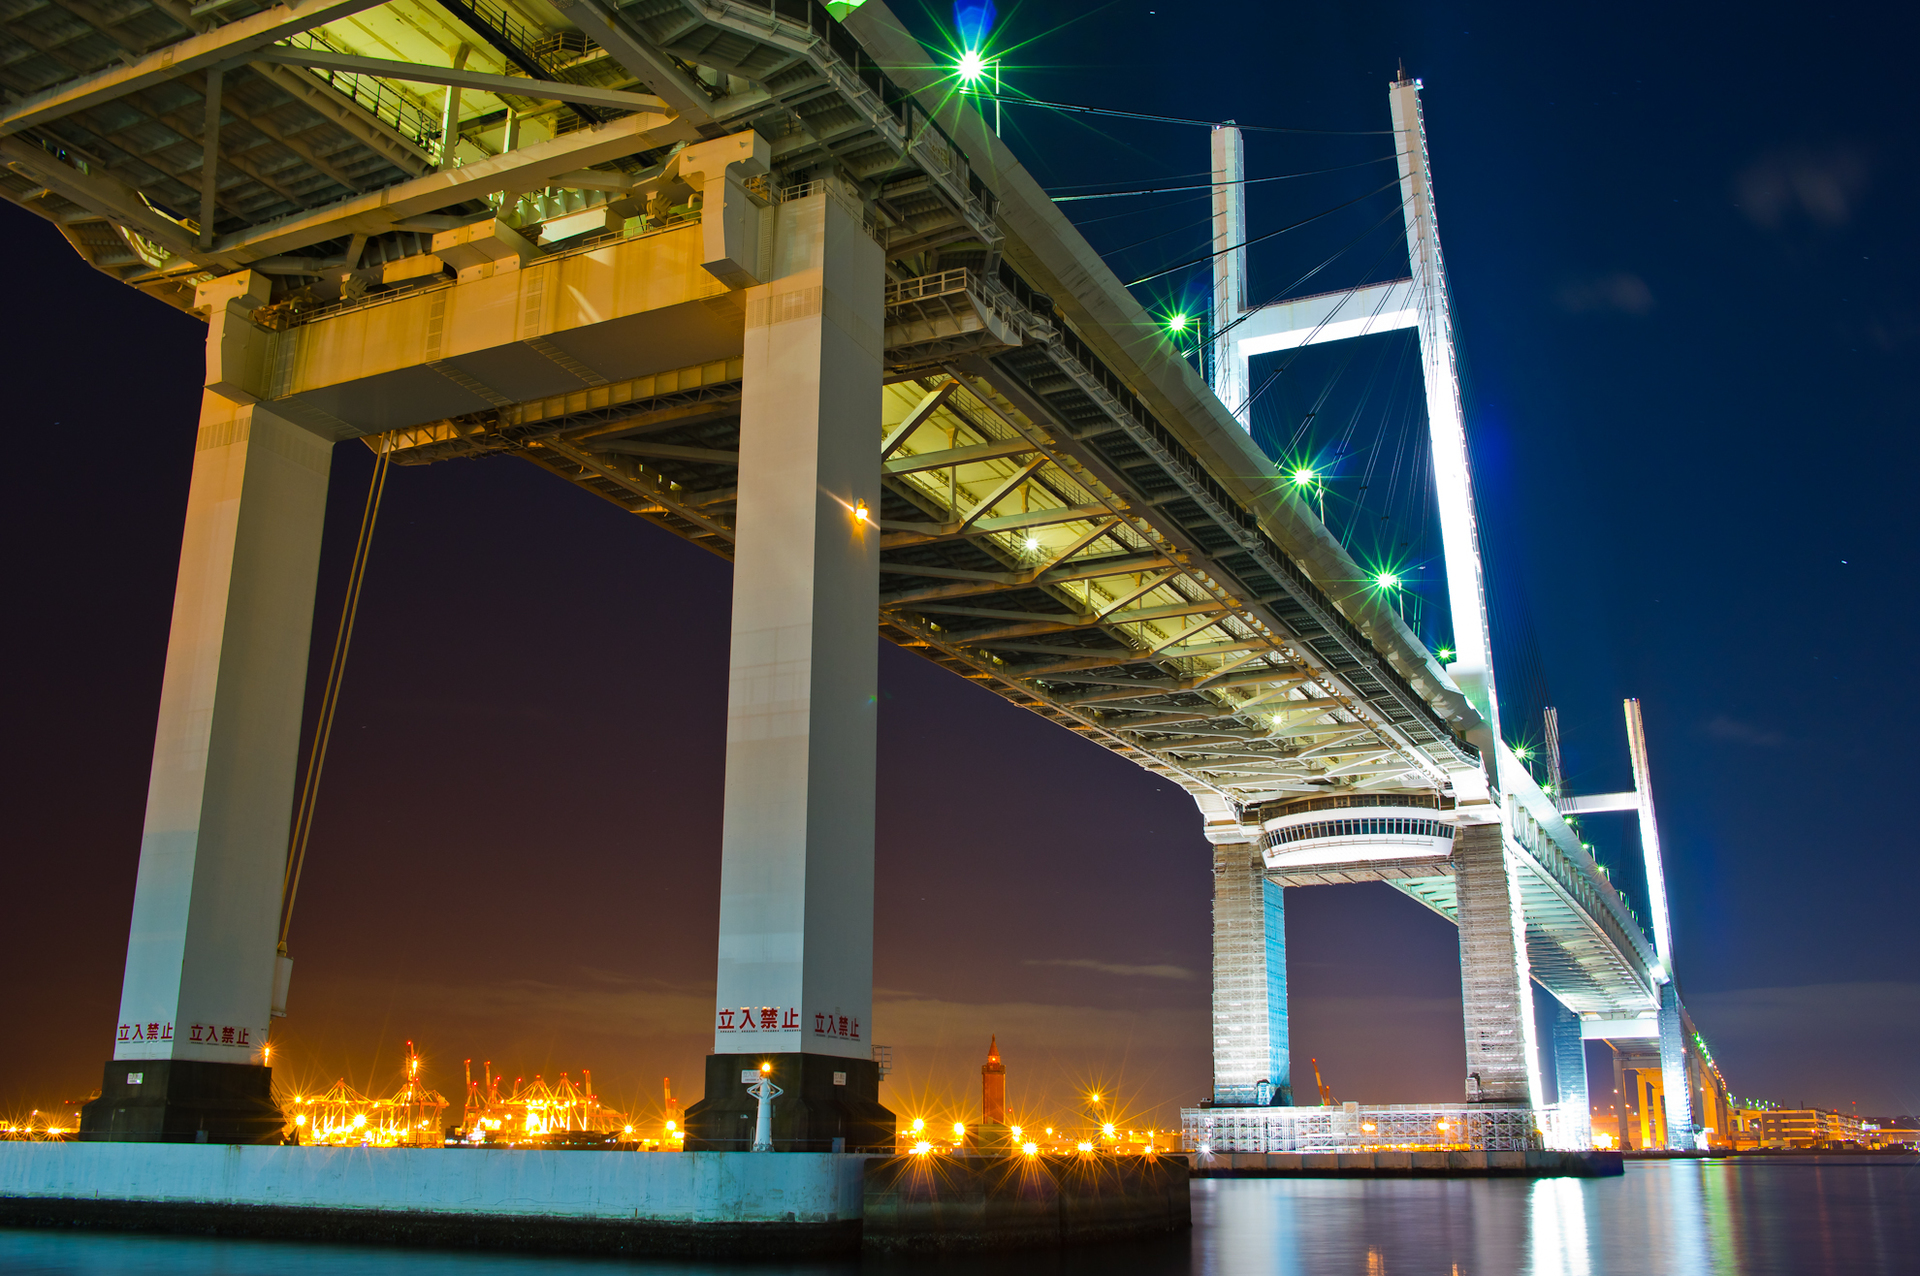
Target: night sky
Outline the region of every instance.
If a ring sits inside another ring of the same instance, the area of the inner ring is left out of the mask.
[[[1908,220],[1920,196],[1907,120],[1911,9],[1635,7],[1125,3],[1002,6],[1008,89],[1047,101],[1301,129],[1383,131],[1396,60],[1423,79],[1439,215],[1471,380],[1470,420],[1513,738],[1537,734],[1539,705],[1558,705],[1576,792],[1630,787],[1620,699],[1640,696],[1648,719],[1684,997],[1736,1094],[1888,1114],[1920,1110],[1920,960],[1906,719],[1916,704],[1913,368],[1920,365],[1920,256]],[[710,1037],[730,575],[727,564],[516,460],[396,469],[389,483],[292,938],[296,974],[276,1061],[289,1081],[392,1089],[410,1038],[457,1104],[463,1058],[515,1077],[589,1070],[608,1103],[657,1113],[663,1075],[691,1102]],[[111,1046],[200,385],[203,325],[89,271],[44,222],[7,205],[9,454],[3,470],[10,622],[4,627],[6,925],[0,927],[0,1110],[45,1107],[94,1088]],[[1085,1085],[1119,1093],[1131,1119],[1166,1123],[1208,1091],[1209,852],[1190,798],[1160,780],[899,650],[883,648],[875,1039],[894,1046],[898,1070],[882,1095],[901,1114],[971,1114],[988,1033],[1000,1034],[1016,1116],[1060,1118]],[[1342,1100],[1458,1101],[1463,1068],[1453,927],[1378,884],[1288,892],[1295,1076],[1305,1097],[1312,1055]],[[1007,139],[1048,189],[1146,186],[1207,168],[1206,130],[1011,107]],[[1364,409],[1352,452],[1331,451],[1330,521],[1352,524],[1356,554],[1440,570],[1419,504],[1360,493],[1362,455],[1394,426],[1392,409]],[[1200,205],[1159,198],[1065,204],[1129,280],[1205,251]],[[1392,402],[1396,336],[1354,360],[1289,365],[1255,407],[1257,437],[1281,455],[1324,385]],[[354,443],[337,448],[310,701],[316,702],[372,457]],[[1252,296],[1263,301],[1394,207],[1377,201],[1254,249]],[[1391,148],[1380,135],[1250,134],[1250,178],[1365,163]],[[1392,176],[1363,168],[1250,188],[1256,236],[1363,194]],[[1637,837],[1620,815],[1587,823],[1603,859],[1637,889]],[[1396,273],[1379,234],[1302,291]],[[1192,270],[1140,290],[1159,305],[1194,304],[1204,284]],[[930,41],[951,15],[902,3],[899,13]],[[1444,604],[1416,593],[1426,635],[1445,638]]]

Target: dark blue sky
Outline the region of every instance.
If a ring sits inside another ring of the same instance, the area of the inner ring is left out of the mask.
[[[1904,214],[1918,202],[1903,82],[1917,23],[1901,12],[1369,5],[1026,5],[1001,12],[1010,86],[1040,99],[1298,128],[1384,130],[1395,61],[1423,79],[1440,217],[1472,381],[1471,424],[1489,555],[1506,605],[1534,637],[1502,643],[1503,678],[1560,706],[1573,786],[1592,793],[1629,785],[1619,700],[1644,700],[1666,839],[1682,987],[1736,1092],[1877,1111],[1920,1108],[1920,928],[1915,928],[1907,756],[1897,726],[1915,706],[1912,369],[1920,362],[1920,264]],[[291,1073],[389,1087],[412,1036],[451,1095],[467,1054],[517,1075],[590,1067],[609,1096],[644,1110],[668,1073],[694,1087],[711,989],[728,575],[724,564],[514,461],[397,471],[390,486],[294,937],[298,974],[284,1037]],[[0,215],[21,248],[6,316],[14,447],[3,472],[14,622],[5,629],[10,892],[29,915],[0,934],[9,981],[0,1104],[40,1104],[96,1085],[117,995],[194,423],[202,326],[87,271],[45,224],[8,207]],[[893,1106],[931,1112],[965,1095],[987,1031],[1001,1033],[1017,1108],[1098,1078],[1165,1118],[1206,1091],[1208,853],[1186,796],[907,655],[885,651],[876,1032],[901,1044]],[[1453,930],[1385,887],[1289,892],[1297,1067],[1317,1056],[1340,1098],[1454,1099],[1462,1070]],[[1047,185],[1144,182],[1206,168],[1206,131],[1012,109],[1008,140]],[[1260,134],[1249,142],[1250,177],[1367,161],[1385,139]],[[320,616],[331,625],[368,464],[353,446],[339,449]],[[1259,187],[1250,213],[1256,235],[1377,186],[1350,174]],[[1256,248],[1253,294],[1268,296],[1386,209]],[[1267,438],[1312,405],[1305,361],[1259,405]],[[1087,226],[1110,249],[1182,223],[1181,207]],[[1142,274],[1199,248],[1178,233],[1115,259]],[[1592,821],[1593,841],[1631,878],[1632,833]],[[1073,205],[1076,219],[1120,213],[1132,200]],[[900,11],[925,34],[947,15]]]

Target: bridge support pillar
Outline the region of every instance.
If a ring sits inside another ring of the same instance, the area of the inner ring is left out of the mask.
[[[1541,1088],[1523,909],[1514,867],[1499,823],[1461,824],[1454,843],[1467,1069],[1466,1100],[1471,1103],[1540,1106]]]
[[[1676,985],[1669,980],[1660,990],[1661,1002],[1659,1015],[1662,1082],[1668,1149],[1692,1150],[1695,1146],[1692,1094],[1686,1037]]]
[[[1579,1016],[1555,999],[1551,1032],[1554,1061],[1556,1101],[1560,1114],[1559,1128],[1567,1145],[1575,1149],[1591,1148],[1591,1120],[1589,1088],[1584,1039]]]
[[[871,1038],[878,580],[884,260],[851,196],[826,186],[765,214],[774,218],[770,282],[747,289],[722,852],[716,1015],[705,1098],[687,1111],[688,1150],[744,1150],[751,1145],[758,1104],[740,1078],[765,1063],[782,1094],[773,1101],[773,1140],[776,1150],[827,1151],[894,1144],[893,1116],[880,1105]]]
[[[1283,887],[1267,878],[1259,845],[1234,841],[1214,846],[1213,975],[1214,1104],[1221,1105],[1293,1104],[1290,1073]]]
[[[277,1139],[284,1121],[272,1102],[265,1056],[318,565],[332,444],[260,405],[242,404],[209,390],[203,399],[163,681],[118,1025],[100,1096],[82,1109],[81,1136],[85,1140],[251,1142]],[[241,303],[217,298],[209,342],[209,381],[221,360],[245,354],[233,347],[266,337],[223,308]]]

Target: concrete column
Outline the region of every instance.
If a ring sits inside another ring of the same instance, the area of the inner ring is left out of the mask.
[[[1553,1004],[1552,1038],[1557,1104],[1562,1114],[1562,1128],[1575,1148],[1591,1148],[1591,1113],[1584,1037],[1579,1016],[1556,1000]]]
[[[1454,843],[1467,1065],[1466,1101],[1507,1106],[1539,1106],[1541,1086],[1534,1044],[1533,1012],[1522,908],[1513,864],[1497,823],[1460,825]]]
[[[1617,1116],[1618,1151],[1637,1150],[1630,1129],[1629,1114],[1631,1098],[1627,1083],[1627,1070],[1619,1048],[1609,1041],[1608,1046],[1611,1055],[1615,1105]]]
[[[1221,1105],[1292,1104],[1287,1006],[1283,887],[1267,879],[1260,847],[1250,843],[1223,843],[1214,846],[1213,972],[1214,1102]]]
[[[689,1150],[747,1147],[751,1123],[741,1072],[768,1061],[783,1094],[774,1105],[774,1143],[778,1150],[827,1150],[893,1144],[893,1118],[878,1102],[878,1072],[871,1055],[876,690],[883,300],[883,256],[851,195],[827,186],[773,210],[771,282],[746,289],[746,325],[723,830],[716,1014],[705,1099],[688,1111]]]
[[[161,698],[120,1010],[102,1095],[83,1112],[84,1139],[238,1142],[276,1136],[282,1123],[269,1098],[266,1043],[331,445],[260,404],[243,404],[210,390],[204,395]],[[217,315],[210,334],[209,377],[216,377],[221,343],[230,361],[256,336],[239,330],[245,315]]]
[[[1691,1086],[1687,1070],[1687,1046],[1676,986],[1669,982],[1661,986],[1660,1031],[1660,1051],[1667,1145],[1671,1149],[1692,1149],[1695,1145]]]

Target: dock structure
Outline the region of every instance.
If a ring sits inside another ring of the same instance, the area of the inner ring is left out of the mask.
[[[0,111],[0,195],[46,218],[89,266],[208,323],[205,380],[121,1001],[100,1096],[82,1115],[87,1141],[258,1143],[281,1137],[265,1044],[288,991],[289,834],[320,540],[333,447],[354,440],[399,466],[499,455],[520,459],[734,563],[717,990],[705,1097],[686,1112],[688,1151],[718,1155],[753,1145],[759,1081],[772,1083],[771,1146],[826,1157],[894,1143],[871,1046],[875,631],[1193,794],[1215,849],[1215,1109],[1288,1106],[1282,886],[1382,878],[1459,923],[1468,1018],[1466,1100],[1491,1108],[1546,1111],[1532,985],[1565,1007],[1549,1030],[1570,1062],[1579,1038],[1658,1041],[1670,1142],[1693,1146],[1714,1090],[1674,986],[1663,894],[1656,892],[1654,943],[1566,823],[1564,810],[1502,741],[1418,82],[1391,85],[1413,274],[1385,288],[1285,302],[1220,351],[1216,393],[880,0],[563,0],[554,7],[375,0],[213,5],[134,0],[121,9],[60,8],[56,57],[43,23],[0,21],[11,97]],[[1419,328],[1457,649],[1446,664],[1424,646],[1243,428],[1245,360],[1264,350],[1355,335],[1382,324]],[[1246,315],[1237,138],[1217,136],[1221,323]],[[1655,870],[1659,846],[1635,705],[1636,806]]]

